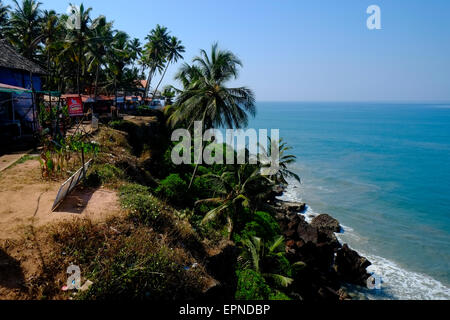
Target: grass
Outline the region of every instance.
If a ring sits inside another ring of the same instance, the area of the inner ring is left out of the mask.
[[[40,277],[33,279],[29,287],[29,292],[33,298],[56,299],[67,299],[71,293],[64,293],[60,289],[66,279],[65,270],[71,263],[79,266],[82,272],[82,284],[88,279],[94,283],[88,291],[76,294],[76,299],[101,300],[109,299],[116,300],[130,299],[167,300],[177,299],[190,300],[199,296],[205,288],[208,277],[202,266],[186,269],[196,263],[189,250],[181,246],[174,246],[170,235],[157,232],[150,227],[143,225],[137,226],[129,220],[121,218],[113,218],[101,223],[95,224],[88,220],[62,223],[51,228],[46,242],[50,249],[44,257],[45,261],[45,268]]]

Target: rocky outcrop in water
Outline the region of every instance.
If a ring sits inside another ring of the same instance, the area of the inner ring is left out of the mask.
[[[369,277],[366,270],[371,264],[366,258],[362,257],[355,251],[349,248],[347,244],[344,244],[340,250],[337,253],[334,265],[334,267],[340,279],[346,282],[358,285],[365,286]]]
[[[299,293],[302,299],[313,300],[344,300],[350,298],[342,287],[344,283],[363,285],[369,276],[366,269],[371,263],[346,245],[341,245],[334,233],[341,231],[341,226],[337,220],[328,215],[317,216],[310,225],[300,213],[304,211],[306,207],[305,203],[277,202],[275,208],[277,212],[276,217],[286,241],[286,250],[289,260],[293,263],[301,261],[304,267],[294,275],[293,290]]]
[[[323,232],[329,232],[338,233],[341,231],[341,227],[339,221],[327,214],[321,214],[313,219],[310,225],[318,229]]]

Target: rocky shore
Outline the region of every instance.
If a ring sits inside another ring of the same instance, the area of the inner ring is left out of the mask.
[[[349,248],[348,244],[341,244],[335,234],[341,232],[342,228],[337,220],[326,214],[322,214],[316,217],[309,224],[300,213],[304,213],[306,209],[306,203],[287,202],[278,200],[274,200],[272,204],[276,212],[276,217],[286,241],[286,252],[291,263],[302,262],[297,264],[299,269],[292,285],[292,291],[297,293],[304,300],[347,300],[351,298],[344,289],[344,285],[349,284],[365,286],[370,275],[366,270],[371,264],[366,258],[362,257],[355,251]]]

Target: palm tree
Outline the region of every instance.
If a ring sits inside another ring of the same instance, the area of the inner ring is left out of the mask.
[[[85,9],[84,5],[77,6],[70,4],[72,16],[68,18],[66,23],[67,29],[66,44],[67,42],[66,50],[71,50],[77,65],[76,81],[78,94],[81,94],[81,90],[82,86],[81,81],[82,71],[82,67],[85,63],[85,54],[94,36],[94,30],[100,22],[104,20],[103,15],[94,20],[91,19],[90,15],[92,8]]]
[[[139,71],[135,68],[130,69],[126,67],[133,63],[136,57],[136,52],[132,46],[132,42],[129,41],[129,36],[125,32],[119,31],[114,34],[110,48],[107,52],[106,57],[108,68],[108,75],[110,79],[109,84],[112,84],[115,94],[117,104],[117,90],[119,86],[123,89],[130,89],[130,87],[136,88],[136,81]]]
[[[9,23],[9,14],[10,6],[8,5],[4,5],[1,0],[0,1],[0,39],[4,37],[5,31],[4,31],[7,27]]]
[[[45,46],[43,52],[46,57],[47,73],[48,71],[47,80],[47,87],[51,86],[50,85],[50,81],[52,77],[51,64],[51,59],[53,55],[53,50],[55,50],[56,43],[59,39],[59,26],[60,28],[59,22],[59,18],[55,11],[51,10],[49,11],[45,10],[43,13],[42,24],[41,28],[44,42]]]
[[[158,24],[150,33],[145,39],[149,41],[145,45],[145,49],[141,60],[143,65],[150,68],[148,76],[147,83],[145,90],[145,96],[147,97],[153,77],[157,71],[161,73],[164,68],[166,54],[169,41],[169,36],[167,27],[163,27]]]
[[[250,239],[245,239],[242,241],[247,250],[244,254],[244,258],[250,263],[254,271],[261,273],[264,278],[272,280],[277,286],[284,287],[288,287],[294,280],[288,276],[272,273],[272,270],[266,266],[266,261],[273,258],[279,258],[283,256],[284,250],[285,240],[283,236],[280,236],[271,243],[267,244],[267,247],[259,237],[253,237]]]
[[[289,166],[296,162],[296,156],[286,153],[290,150],[292,150],[292,147],[290,147],[281,139],[278,141],[272,141],[270,137],[268,137],[268,144],[266,153],[269,160],[272,155],[272,150],[278,150],[279,154],[279,168],[276,174],[271,175],[270,177],[275,183],[279,184],[283,184],[288,185],[287,178],[292,178],[301,183],[301,178],[295,173],[289,169]],[[267,164],[263,164],[262,163],[263,167]],[[263,145],[263,149],[265,149]]]
[[[234,167],[235,172],[231,171],[225,171],[221,176],[212,174],[206,175],[210,180],[214,189],[219,197],[196,201],[195,207],[201,204],[214,204],[218,206],[206,214],[202,222],[204,224],[215,219],[221,215],[225,215],[227,220],[230,239],[233,231],[233,220],[242,207],[246,207],[254,210],[260,206],[267,195],[271,190],[273,186],[273,182],[267,178],[261,175],[258,167],[250,164],[245,164],[240,166]]]
[[[155,89],[153,96],[155,96],[159,87],[161,84],[169,67],[171,63],[176,63],[179,59],[183,59],[183,56],[180,54],[185,52],[185,48],[181,43],[181,41],[177,39],[179,38],[172,36],[174,37],[171,37],[167,45],[166,51],[166,58],[165,56],[166,66],[162,76],[158,84]]]
[[[172,105],[173,101],[172,101],[176,94],[172,87],[170,86],[166,86],[163,91],[162,94],[162,95],[165,99],[165,103],[167,107],[167,105]]]
[[[35,53],[39,44],[45,36],[41,32],[41,27],[42,13],[40,9],[41,3],[34,0],[23,0],[20,5],[17,0],[13,0],[16,6],[15,10],[11,13],[9,38],[23,56],[30,59],[34,59]]]
[[[143,51],[140,40],[137,38],[132,39],[129,44],[130,50],[134,51],[133,52],[134,59],[137,59],[142,57]]]
[[[174,105],[177,109],[173,114],[170,120],[174,126],[179,122],[187,122],[190,128],[195,121],[202,121],[203,131],[208,128],[228,126],[228,128],[241,128],[246,126],[248,122],[248,114],[254,116],[256,112],[254,93],[246,87],[228,88],[226,85],[228,81],[238,78],[238,67],[242,67],[242,63],[232,52],[228,51],[220,50],[217,43],[212,45],[210,55],[207,54],[205,50],[201,50],[201,55],[193,59],[194,66],[190,67],[183,66],[179,75],[183,76],[180,80],[187,80],[183,77],[187,75],[184,71],[194,72],[195,77],[185,90],[181,91]],[[191,187],[198,168],[198,163],[194,170],[189,188]]]
[[[113,32],[112,28],[113,24],[111,22],[107,23],[104,16],[100,22],[93,31],[94,31],[94,36],[90,42],[88,49],[87,57],[88,61],[88,71],[92,73],[95,69],[94,88],[94,97],[96,98],[98,94],[98,87],[100,72],[101,67],[106,64],[106,55],[109,49],[113,39]]]

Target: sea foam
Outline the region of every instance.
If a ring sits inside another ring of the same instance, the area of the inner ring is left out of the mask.
[[[380,300],[392,299],[397,300],[446,300],[450,299],[450,288],[427,275],[407,270],[401,267],[396,263],[385,258],[365,252],[362,250],[358,250],[359,254],[367,258],[373,264],[366,270],[372,274],[381,277],[381,290],[371,290],[367,288],[353,286],[349,286],[348,289],[353,296],[361,299]],[[350,227],[343,225],[341,234],[336,234],[341,243],[347,243],[351,246],[363,242],[363,237]],[[285,193],[279,200],[295,202],[304,201],[299,194],[301,187],[297,182],[291,181]],[[309,223],[320,214],[313,210],[310,206],[307,206],[305,212],[300,213],[305,216],[305,220]]]

